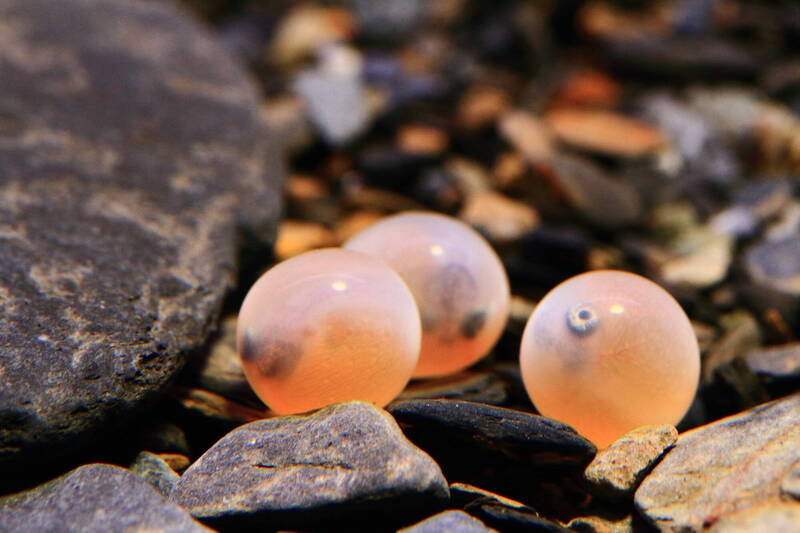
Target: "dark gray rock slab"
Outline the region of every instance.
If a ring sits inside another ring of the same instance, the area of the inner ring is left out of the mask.
[[[677,439],[678,433],[675,427],[668,425],[645,426],[629,432],[598,453],[585,471],[585,476],[597,494],[610,500],[629,501],[641,481],[661,456]]]
[[[447,484],[437,464],[427,455],[407,441],[392,418],[383,411],[363,402],[350,402],[329,407],[307,416],[287,416],[254,422],[238,428],[221,439],[189,468],[171,494],[170,499],[187,509],[194,516],[218,528],[291,528],[353,526],[358,522],[386,524],[397,519],[407,522],[443,507],[449,498]]]
[[[0,530],[18,533],[63,532],[102,533],[118,531],[139,531],[173,533],[200,533],[211,531],[194,520],[181,508],[163,498],[149,484],[125,469],[105,464],[90,464],[76,469],[52,481],[31,490],[0,499]]]
[[[519,500],[525,503],[536,502],[536,509],[548,516],[568,516],[573,505],[586,498],[581,487],[583,470],[596,454],[596,447],[565,424],[543,417],[520,411],[483,404],[456,400],[407,400],[393,402],[387,408],[400,424],[409,439],[432,456],[440,464],[447,480],[472,484]]]
[[[134,461],[130,466],[131,471],[155,488],[162,496],[167,497],[181,477],[158,455],[145,451],[139,453]]]
[[[661,531],[700,531],[724,519],[727,515],[781,500],[782,485],[800,459],[800,394],[795,394],[682,434],[673,448],[643,481],[635,495],[635,503],[640,512]]]
[[[278,147],[263,130],[256,92],[242,69],[215,43],[206,31],[165,2],[0,0],[0,315],[0,470],[52,460],[81,448],[101,429],[124,418],[160,389],[182,364],[184,353],[202,344],[236,271],[236,229],[241,227],[263,244],[271,239],[279,203]]]
[[[474,486],[462,483],[452,483],[451,488],[451,506],[462,508],[465,512],[480,519],[489,526],[494,527],[501,531],[516,532],[560,532],[565,530],[561,524],[543,517],[533,508],[522,503]]]
[[[487,527],[480,521],[472,517],[468,514],[462,511],[454,510],[450,510],[438,514],[407,528],[399,530],[398,533],[496,533],[496,530]]]

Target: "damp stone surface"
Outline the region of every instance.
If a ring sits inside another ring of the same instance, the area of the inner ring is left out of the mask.
[[[510,300],[508,280],[503,265],[489,244],[475,231],[455,219],[434,213],[412,212],[392,216],[369,227],[346,242],[344,247],[381,258],[403,277],[413,293],[420,310],[423,332],[421,354],[413,377],[431,377],[454,373],[467,367],[487,355],[499,338],[508,319]]]
[[[322,409],[309,416],[284,416],[243,425],[226,435],[201,456],[184,474],[170,495],[170,499],[213,527],[225,530],[257,530],[288,529],[294,531],[346,528],[351,531],[367,531],[412,523],[443,509],[449,499],[448,485],[439,467],[430,457],[407,440],[394,420],[383,410],[363,402],[348,402]]]
[[[237,225],[255,238],[249,244],[266,251],[275,228],[281,189],[278,146],[261,121],[257,92],[245,72],[202,26],[167,2],[108,2],[101,0],[4,0],[0,2],[0,334],[0,470],[40,466],[83,450],[112,425],[127,424],[181,367],[187,353],[204,342],[236,273]]]
[[[420,319],[413,296],[398,275],[377,259],[358,252],[340,249],[325,249],[305,253],[281,263],[266,272],[249,291],[242,305],[237,324],[237,347],[247,379],[260,398],[273,410],[282,414],[302,412],[347,400],[363,400],[383,407],[401,392],[409,380],[419,357],[420,335]]]
[[[536,408],[544,415],[569,424],[601,448],[606,447],[623,434],[640,426],[677,423],[689,408],[697,388],[700,366],[698,344],[689,320],[677,302],[661,287],[638,275],[617,271],[596,271],[574,277],[553,288],[537,306],[524,331],[520,352],[520,363],[525,387]]]

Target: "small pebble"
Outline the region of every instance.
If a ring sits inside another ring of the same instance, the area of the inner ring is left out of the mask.
[[[627,433],[618,439],[605,449],[601,450],[585,470],[585,477],[592,485],[596,493],[611,500],[621,501],[630,500],[639,484],[666,450],[676,442],[678,433],[674,426],[665,425],[661,426],[645,426]]]

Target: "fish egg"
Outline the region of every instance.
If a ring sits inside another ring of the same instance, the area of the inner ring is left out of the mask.
[[[700,364],[698,343],[689,319],[674,298],[656,284],[638,275],[619,271],[594,271],[570,278],[551,290],[540,302],[529,319],[523,334],[520,355],[521,372],[528,395],[541,414],[569,424],[599,447],[606,447],[624,433],[641,426],[655,424],[677,424],[693,402],[699,379]]]
[[[418,306],[422,322],[422,344],[419,361],[413,377],[431,377],[449,374],[464,369],[488,354],[501,335],[508,318],[510,294],[508,280],[503,266],[496,254],[482,236],[468,226],[450,217],[433,213],[408,212],[386,218],[367,228],[345,243],[345,248],[369,254],[382,259],[403,278],[413,294]]]
[[[411,292],[399,276],[378,259],[354,251],[337,249],[322,249],[301,254],[271,268],[258,279],[244,299],[237,322],[237,348],[246,377],[255,392],[271,409],[280,414],[299,413],[344,401],[361,400],[384,406],[398,395],[409,381],[419,356],[421,329],[419,314]]]

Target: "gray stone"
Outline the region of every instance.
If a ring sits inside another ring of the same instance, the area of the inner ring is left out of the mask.
[[[119,467],[101,464],[90,464],[78,468],[50,482],[25,492],[0,498],[0,530],[18,533],[62,532],[103,533],[119,531],[139,531],[173,533],[199,533],[211,531],[192,519],[184,510],[160,496],[152,487],[135,475]]]
[[[244,72],[200,27],[166,3],[89,0],[0,0],[0,285],[0,468],[22,468],[83,449],[103,429],[123,420],[157,392],[183,364],[184,354],[202,344],[236,272],[236,230],[245,229],[263,249],[272,237],[280,196],[277,144],[270,141],[259,115],[257,94]]]
[[[412,526],[399,530],[398,533],[487,533],[496,532],[496,530],[487,527],[480,521],[474,518],[462,511],[454,510],[450,510],[438,514]]]
[[[595,456],[596,447],[569,426],[551,419],[519,411],[477,403],[455,400],[408,400],[394,402],[388,406],[388,410],[403,426],[408,433],[424,440],[426,435],[439,434],[452,446],[454,441],[466,441],[469,446],[492,450],[499,456],[543,465],[584,466]]]
[[[745,262],[748,272],[753,280],[758,283],[775,290],[796,296],[800,294],[800,235],[795,234],[778,240],[761,242],[751,247],[745,255]]]
[[[329,407],[307,416],[288,416],[259,421],[242,426],[225,436],[194,463],[184,474],[170,496],[171,500],[183,506],[194,516],[218,527],[298,528],[323,524],[329,527],[341,521],[351,527],[356,521],[380,519],[385,523],[390,512],[405,521],[443,507],[449,497],[448,485],[436,463],[406,440],[393,420],[383,411],[363,402],[350,402]]]
[[[789,469],[789,470],[782,480],[780,488],[782,494],[790,498],[800,501],[800,460]]]
[[[526,503],[535,502],[537,511],[546,516],[561,516],[564,510],[584,499],[586,494],[576,483],[582,476],[583,471],[596,453],[596,447],[565,424],[543,417],[520,411],[483,404],[457,400],[408,400],[392,402],[387,408],[397,420],[410,440],[431,455],[441,467],[447,479],[471,484]],[[485,520],[490,527],[499,527]]]
[[[677,439],[678,433],[675,427],[668,425],[660,426],[645,426],[627,433],[606,448],[600,451],[586,469],[585,475],[597,494],[612,500],[629,500],[641,481],[669,446],[673,445]]]
[[[796,383],[800,382],[800,341],[783,345],[755,349],[747,354],[746,361],[750,370],[760,377],[771,382],[789,382]]]
[[[782,481],[790,470],[800,459],[800,394],[758,406],[745,412],[681,434],[676,445],[643,481],[635,495],[636,506],[647,519],[662,531],[699,531],[737,511],[779,500]],[[778,531],[778,529],[755,529],[761,531]]]
[[[131,471],[154,487],[157,491],[165,497],[167,497],[181,477],[159,456],[143,450],[136,458],[130,467]]]
[[[785,502],[770,502],[766,504],[750,507],[724,517],[709,529],[709,533],[765,533],[769,532],[782,533],[800,533],[800,504]]]
[[[305,101],[310,120],[318,128],[325,140],[335,145],[345,144],[364,131],[368,124],[369,116],[365,103],[366,97],[360,70],[360,61],[355,50],[342,46],[329,46],[323,50],[323,61],[320,67],[306,70],[299,75],[295,82],[295,90]]]

